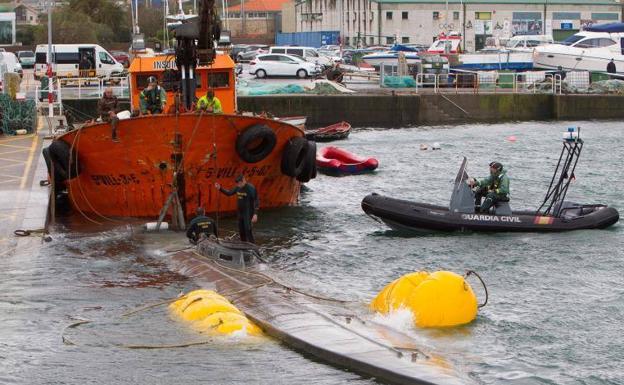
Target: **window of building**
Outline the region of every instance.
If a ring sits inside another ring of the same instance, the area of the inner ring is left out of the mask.
[[[458,11],[454,11],[453,14],[453,20],[459,20],[460,16],[460,12]]]
[[[404,20],[408,20],[408,13],[407,11],[403,11],[402,14],[402,19]]]
[[[349,37],[345,37],[344,39],[344,43],[345,45],[349,45],[350,39],[349,41]]]
[[[440,16],[440,12],[436,11],[434,11],[433,14],[433,20],[439,20]]]
[[[228,13],[228,18],[231,18],[236,19],[240,18],[240,12],[231,12],[233,13]]]
[[[369,40],[369,44],[372,45],[374,44],[374,37],[370,37]]]
[[[409,37],[402,37],[402,43],[404,44],[409,43]]]
[[[393,44],[394,42],[394,37],[386,37],[386,44]]]
[[[553,16],[552,16],[554,20],[580,20],[581,18],[581,13],[579,12],[553,12]],[[514,13],[514,19],[515,17],[515,13]]]
[[[475,12],[475,19],[478,20],[491,20],[491,12]]]
[[[591,15],[592,20],[606,20],[619,21],[619,14],[617,13],[592,13],[592,17]]]
[[[512,17],[513,17],[512,24],[512,33],[514,36],[519,35],[535,35],[543,33],[542,13],[538,12],[513,12]]]
[[[386,14],[386,20],[392,20],[392,13],[394,12],[390,11],[387,11]]]

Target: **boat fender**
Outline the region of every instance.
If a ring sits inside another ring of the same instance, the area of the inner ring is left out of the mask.
[[[258,327],[246,318],[245,315],[224,297],[211,290],[195,290],[185,295],[173,303],[169,306],[170,312],[176,317],[191,324],[192,328],[200,332],[206,332],[220,334],[229,334],[239,331],[244,330],[251,335],[260,335],[261,331]]]
[[[307,157],[307,150],[308,148],[306,139],[302,137],[292,137],[286,144],[285,148],[282,155],[281,170],[283,174],[297,178],[301,175],[305,168]]]
[[[273,150],[278,139],[272,129],[265,125],[257,124],[248,128],[240,134],[238,136],[236,140],[236,149],[237,153],[242,160],[248,163],[256,163],[266,158]]]
[[[414,324],[419,327],[445,327],[465,324],[474,320],[477,314],[478,306],[476,296],[465,278],[455,273],[447,271],[439,271],[432,273],[421,271],[404,275],[386,286],[371,303],[371,309],[380,313],[386,314],[402,308],[408,309],[412,312]]]
[[[306,151],[304,167],[302,172],[297,178],[297,180],[303,183],[309,182],[310,180],[315,178],[317,174],[316,156],[317,152],[316,142],[308,140],[306,143]]]

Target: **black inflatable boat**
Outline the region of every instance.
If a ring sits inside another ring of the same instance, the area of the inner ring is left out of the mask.
[[[565,196],[574,172],[583,143],[576,132],[569,131],[569,137],[564,137],[564,146],[544,201],[537,211],[513,211],[507,202],[500,203],[487,213],[479,213],[475,211],[474,193],[467,183],[469,178],[466,169],[467,162],[465,157],[456,178],[449,206],[439,206],[386,197],[373,193],[364,198],[361,205],[365,213],[377,220],[382,221],[392,228],[400,230],[435,231],[524,232],[549,232],[585,229],[603,229],[616,223],[619,219],[619,212],[614,208],[599,204],[579,204],[565,201]]]

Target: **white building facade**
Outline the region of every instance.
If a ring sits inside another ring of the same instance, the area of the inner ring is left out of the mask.
[[[358,46],[377,44],[412,43],[428,45],[441,33],[456,32],[462,34],[464,50],[471,51],[482,49],[492,38],[504,39],[521,34],[552,34],[555,40],[562,40],[581,29],[583,25],[622,21],[622,4],[617,0],[472,0],[356,0],[305,0],[295,3],[295,25],[297,31],[340,31],[344,44]]]

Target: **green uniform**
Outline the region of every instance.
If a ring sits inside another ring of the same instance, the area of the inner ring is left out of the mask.
[[[165,90],[161,86],[157,86],[151,90],[144,89],[139,95],[140,105],[140,109],[142,114],[146,114],[149,112],[153,114],[158,114],[163,112],[165,104],[167,99]]]
[[[482,188],[486,188],[491,191],[495,192],[497,195],[507,197],[509,193],[509,180],[504,169],[496,175],[491,175],[477,182],[477,186]]]
[[[501,170],[498,174],[492,175],[475,183],[479,187],[475,195],[475,205],[480,207],[480,211],[484,213],[488,213],[491,207],[500,202],[505,202],[509,201],[509,179],[506,174],[506,170]],[[485,195],[485,199],[481,205],[481,200]]]
[[[221,103],[219,99],[215,97],[210,98],[209,99],[207,95],[203,95],[197,102],[196,106],[197,110],[205,110],[212,109],[212,113],[223,113]]]

